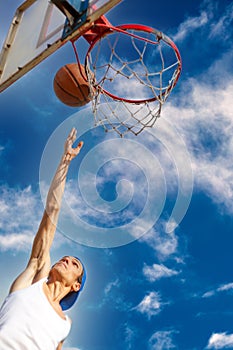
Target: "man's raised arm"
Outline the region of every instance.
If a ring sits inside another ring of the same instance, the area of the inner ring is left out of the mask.
[[[70,133],[65,143],[64,152],[49,189],[46,202],[46,207],[37,233],[34,239],[30,258],[26,268],[15,280],[11,287],[10,292],[25,288],[42,278],[46,277],[50,269],[50,249],[53,241],[59,214],[66,181],[69,166],[72,159],[76,157],[82,148],[83,142],[79,142],[78,146],[74,148],[72,147],[77,135],[76,129],[73,128]]]

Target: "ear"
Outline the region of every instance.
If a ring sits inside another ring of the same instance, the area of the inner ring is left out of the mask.
[[[79,291],[81,287],[81,284],[77,281],[73,283],[71,290],[75,292]]]

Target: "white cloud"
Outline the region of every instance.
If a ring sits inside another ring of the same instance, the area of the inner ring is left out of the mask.
[[[212,61],[212,65],[196,78],[191,78],[182,84],[181,89],[181,95],[183,94],[180,105],[177,107],[168,103],[164,106],[163,115],[169,119],[173,118],[174,124],[182,134],[188,147],[191,156],[196,184],[196,188],[204,191],[213,201],[226,210],[231,213],[233,212],[233,166],[231,161],[233,148],[233,144],[231,136],[233,131],[233,110],[232,93],[233,87],[232,64],[232,53],[229,51],[223,52],[222,56],[216,60]],[[212,30],[210,35],[215,41],[218,34],[221,33],[221,40],[224,32],[232,33],[232,21],[233,17],[232,13],[233,5],[231,4],[225,8],[225,12],[220,16],[216,8],[207,3],[206,9],[209,20],[206,26],[208,33]],[[200,25],[205,23],[205,21],[200,21]]]
[[[202,296],[202,298],[207,298],[211,297],[215,295],[215,291],[213,290],[211,291],[205,292]]]
[[[231,2],[225,9],[225,13],[214,23],[213,23],[211,27],[212,27],[209,35],[210,38],[214,38],[214,39],[219,36],[220,38],[224,37],[225,42],[226,41],[230,38],[231,34],[231,30],[228,29],[232,27],[233,13],[233,5]]]
[[[161,265],[157,264],[152,264],[154,265],[150,266],[145,265],[143,268],[143,273],[146,278],[150,281],[152,282],[164,277],[170,277],[178,274],[179,272],[176,271],[168,268],[162,264]]]
[[[196,187],[205,192],[216,203],[224,206],[227,211],[233,213],[233,165],[231,159],[232,158],[233,144],[231,136],[233,131],[233,104],[232,99],[233,81],[225,81],[225,88],[215,86],[213,87],[211,82],[208,82],[208,78],[215,68],[211,67],[210,71],[205,74],[206,83],[192,79],[183,85],[183,91],[190,91],[185,93],[184,105],[175,107],[169,104],[164,108],[164,117],[170,119],[172,115],[174,123],[182,134],[191,156]],[[220,63],[223,67],[225,59]]]
[[[157,257],[161,260],[165,260],[177,252],[178,245],[178,241],[176,235],[173,233],[166,233],[162,223],[162,221],[159,230],[152,229],[143,236],[140,239],[141,242],[145,242],[146,243],[156,251]]]
[[[7,187],[8,186],[1,186],[0,190],[1,194],[0,207],[0,232],[1,236],[0,241],[0,250],[6,250],[10,249],[21,250],[28,250],[31,245],[33,237],[37,231],[42,211],[41,203],[38,194],[33,193],[32,189],[30,186],[21,190]]]
[[[231,137],[233,130],[233,107],[232,96],[233,86],[232,63],[232,52],[229,50],[222,50],[219,54],[217,59],[211,61],[211,66],[204,70],[201,75],[187,79],[180,84],[181,89],[179,93],[179,106],[175,106],[169,101],[164,107],[163,112],[163,116],[169,120],[173,119],[174,124],[182,135],[189,150],[192,161],[193,168],[196,185],[195,188],[204,192],[216,203],[221,210],[233,214],[233,167],[232,162],[233,142]],[[208,45],[218,45],[217,43],[223,36],[226,44],[228,35],[232,35],[233,5],[232,3],[224,7],[223,12],[219,13],[219,7],[211,2],[204,2],[205,12],[202,12],[200,16],[189,19],[182,24],[174,40],[187,36],[189,32],[198,27],[197,21],[203,27],[203,31],[209,38]],[[198,44],[201,48],[202,43],[198,40]]]
[[[174,345],[172,337],[174,333],[174,331],[158,331],[154,333],[149,340],[149,349],[152,350],[164,350],[173,349],[177,347]]]
[[[233,348],[233,334],[226,334],[225,332],[223,333],[213,333],[210,338],[208,342],[207,349],[218,349],[229,348]]]
[[[149,318],[160,313],[162,306],[161,299],[159,293],[155,292],[150,292],[150,293],[146,295],[140,303],[135,307],[132,309],[147,315],[148,317]]]
[[[204,2],[204,10],[201,10],[199,16],[189,17],[182,22],[179,26],[176,34],[173,35],[173,40],[176,42],[180,42],[192,34],[197,30],[203,30],[202,35],[206,35],[209,39],[218,40],[222,40],[223,36],[226,43],[230,39],[232,32],[233,8],[233,4],[229,2],[229,5],[224,8],[223,12],[220,13],[218,5],[211,2]],[[196,37],[198,38],[198,33],[196,33]]]
[[[133,349],[135,348],[133,344],[134,340],[138,333],[138,329],[136,327],[132,327],[132,326],[126,323],[124,325],[124,338],[126,345],[126,349],[128,350]]]
[[[27,251],[31,249],[33,239],[38,229],[44,210],[39,193],[33,190],[31,186],[22,189],[18,188],[11,188],[5,184],[0,187],[0,251],[14,250],[17,251]],[[58,247],[64,239],[59,235],[55,241],[53,247]]]
[[[233,283],[230,283],[222,285],[216,290],[220,291],[224,291],[231,290],[233,289]]]
[[[173,39],[175,42],[183,40],[186,37],[194,31],[205,25],[208,21],[208,16],[206,12],[202,12],[199,16],[186,19],[179,27],[177,32],[173,37]]]
[[[226,283],[228,284],[224,284],[215,289],[214,290],[208,291],[201,296],[204,298],[206,298],[214,296],[218,293],[221,292],[232,291],[233,289],[233,283]]]
[[[119,286],[119,279],[117,279],[108,283],[104,290],[105,295],[109,293],[110,292],[112,288]]]
[[[17,250],[26,250],[31,246],[32,242],[32,232],[28,231],[29,232],[23,231],[25,232],[21,234],[19,233],[14,233],[1,236],[1,238],[0,249],[4,251],[5,250],[10,250],[8,249]]]

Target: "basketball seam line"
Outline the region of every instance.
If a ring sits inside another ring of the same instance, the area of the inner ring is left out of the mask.
[[[88,101],[83,93],[83,92],[78,81],[74,75],[73,74],[71,70],[66,66],[65,67],[65,68],[69,73],[73,79],[74,82],[76,83],[79,90],[83,98],[83,101]]]

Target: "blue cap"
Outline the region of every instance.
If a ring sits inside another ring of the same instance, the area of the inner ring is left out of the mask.
[[[85,284],[86,278],[86,271],[83,264],[82,263],[79,258],[75,257],[82,265],[83,269],[83,273],[81,285],[80,289],[77,292],[73,291],[66,295],[60,302],[61,307],[63,311],[70,309],[76,301],[79,295],[79,294],[83,289]]]

